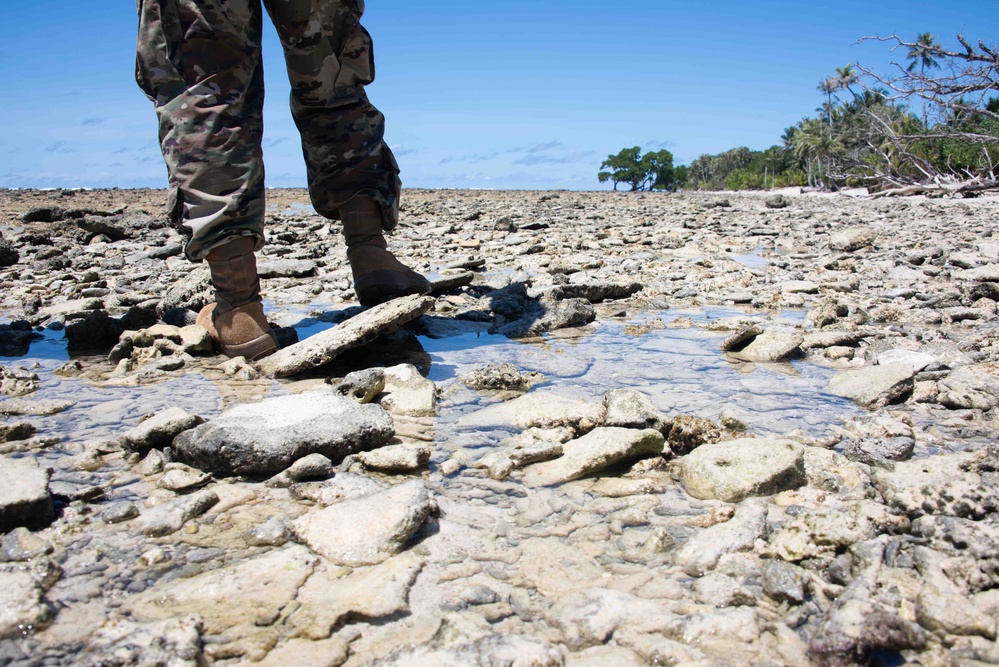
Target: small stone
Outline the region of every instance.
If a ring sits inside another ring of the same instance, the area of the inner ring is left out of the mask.
[[[180,464],[172,463],[157,483],[159,487],[180,493],[184,493],[204,485],[211,481],[211,475]]]
[[[502,364],[492,364],[463,375],[457,379],[471,389],[486,390],[529,391],[533,385],[543,378],[540,374],[531,372],[523,373],[512,364],[506,363]]]
[[[140,515],[139,509],[132,502],[117,502],[110,505],[100,513],[100,517],[106,523],[115,524],[130,520]]]
[[[334,384],[334,392],[339,395],[351,398],[361,404],[369,403],[385,389],[385,377],[383,369],[377,368],[371,368],[350,373],[339,382]]]
[[[763,592],[769,597],[778,602],[787,602],[794,605],[801,604],[805,599],[805,581],[802,568],[782,560],[768,560],[764,569],[762,581]]]
[[[879,365],[844,371],[833,377],[828,384],[828,391],[835,395],[844,397],[869,407],[879,407],[899,401],[913,390],[913,378],[916,372],[908,362]]]
[[[384,369],[385,385],[380,403],[383,408],[393,415],[419,417],[432,417],[436,415],[436,387],[433,382],[423,377],[415,366],[408,364],[402,364]]]
[[[35,434],[36,430],[35,426],[29,422],[21,421],[22,422],[0,423],[0,443],[9,442],[19,440],[25,440],[31,437]]]
[[[265,522],[253,527],[244,534],[245,539],[250,546],[280,546],[286,543],[290,539],[291,535],[290,529],[285,521],[277,517],[269,517]]]
[[[314,479],[319,479],[327,477],[333,474],[334,469],[332,461],[323,454],[313,453],[296,460],[285,472],[292,481],[299,482]]]
[[[431,456],[431,450],[430,446],[405,443],[387,445],[373,450],[357,453],[357,459],[367,468],[381,472],[406,472],[418,470],[426,466]]]
[[[199,492],[157,505],[141,514],[137,522],[137,530],[146,536],[157,537],[171,534],[182,528],[187,521],[204,513],[219,501],[218,495],[214,491],[204,490]]]

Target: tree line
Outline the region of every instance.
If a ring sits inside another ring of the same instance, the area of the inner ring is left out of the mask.
[[[906,51],[906,64],[892,63],[893,72],[887,76],[852,63],[820,81],[816,89],[824,96],[816,115],[785,129],[780,143],[758,152],[741,146],[716,155],[701,155],[688,166],[673,166],[673,156],[666,150],[641,154],[640,147],[627,148],[601,163],[600,182],[626,183],[631,189],[758,189],[793,186],[808,186],[834,190],[844,187],[867,186],[873,189],[934,188],[971,191],[998,187],[996,175],[999,159],[999,48],[957,37],[960,48],[947,49],[928,31],[910,42],[897,36],[861,38],[885,42]]]

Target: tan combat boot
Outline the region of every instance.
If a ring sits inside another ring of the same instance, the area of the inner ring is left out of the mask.
[[[206,258],[211,271],[212,283],[216,291],[216,303],[205,306],[198,314],[196,323],[207,329],[217,348],[225,355],[231,357],[242,356],[249,360],[259,359],[275,352],[278,348],[276,336],[269,326],[263,311],[259,290],[259,281],[254,253],[255,239],[249,236],[242,236],[212,249]]]
[[[397,297],[413,294],[427,294],[430,290],[430,283],[421,275],[405,266],[388,250],[382,227],[382,215],[378,203],[368,197],[355,197],[340,208],[348,259],[352,270],[355,294],[362,306],[370,307]]]

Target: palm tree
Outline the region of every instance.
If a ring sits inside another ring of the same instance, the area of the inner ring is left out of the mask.
[[[856,100],[857,94],[852,90],[851,86],[859,80],[859,76],[852,63],[840,68],[836,68],[836,77],[838,80],[838,89],[847,89]]]
[[[941,46],[935,42],[935,36],[927,31],[918,35],[915,43],[909,47],[906,57],[909,62],[907,71],[912,72],[919,66],[920,78],[924,78],[926,69],[940,69],[940,64],[933,56],[939,54]],[[922,102],[923,110],[923,126],[927,127],[927,111],[925,97]]]
[[[832,94],[839,89],[839,80],[835,77],[830,76],[820,82],[817,89],[827,95],[827,105],[826,109],[829,126],[831,127],[833,123],[832,116]]]

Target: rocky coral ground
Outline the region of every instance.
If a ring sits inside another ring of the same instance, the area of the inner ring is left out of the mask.
[[[260,257],[264,298],[285,349],[258,364],[218,357],[192,313],[212,297],[205,269],[182,258],[182,240],[161,215],[162,191],[25,191],[0,191],[0,665],[805,665],[878,664],[967,665],[999,663],[999,449],[996,445],[999,347],[999,200],[891,200],[839,195],[407,191],[393,248],[410,265],[433,276],[434,292],[362,311],[354,302],[338,226],[312,213],[303,190],[269,190],[268,242]]]

